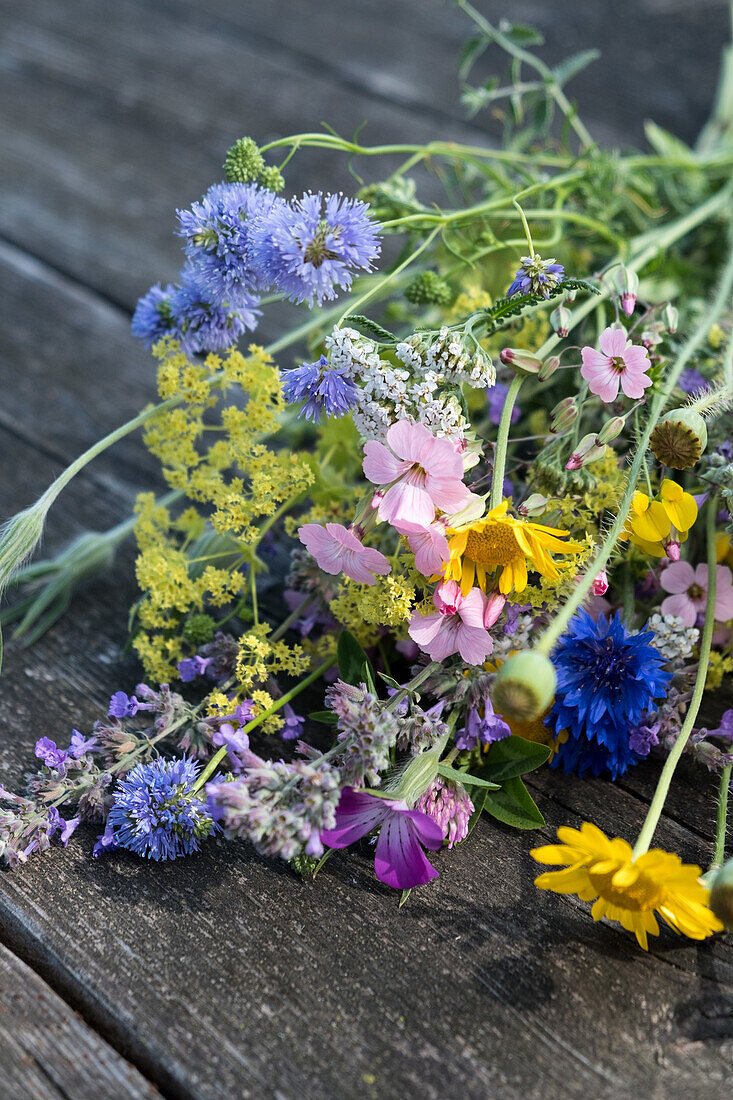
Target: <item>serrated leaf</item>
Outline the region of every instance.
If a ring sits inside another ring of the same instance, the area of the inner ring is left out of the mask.
[[[372,338],[382,343],[396,343],[397,339],[394,335],[378,323],[363,315],[348,315],[345,319],[345,324],[355,329],[361,334]]]
[[[550,753],[549,746],[527,740],[514,734],[492,744],[480,769],[480,774],[484,778],[500,784],[509,779],[525,774],[538,768],[548,760]]]
[[[506,781],[498,792],[487,790],[483,810],[511,827],[522,829],[532,829],[541,827],[545,823],[542,815],[520,778],[516,777]]]
[[[362,647],[349,631],[343,630],[339,636],[337,647],[337,659],[340,678],[346,683],[356,686],[364,682],[364,666],[370,664]]]
[[[312,712],[307,715],[309,719],[323,724],[334,725],[337,723],[337,716],[331,711],[325,710],[323,711]]]
[[[588,49],[574,54],[565,59],[552,69],[552,71],[558,84],[562,86],[593,62],[601,57],[601,51],[596,49]]]
[[[450,766],[442,763],[437,766],[439,774],[455,782],[460,782],[466,786],[472,786],[489,789],[500,789],[500,784],[453,768]]]

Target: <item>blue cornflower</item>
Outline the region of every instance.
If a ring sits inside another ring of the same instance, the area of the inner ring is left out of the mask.
[[[272,206],[266,217],[257,219],[252,228],[252,256],[259,269],[262,281],[273,284],[296,304],[305,301],[311,306],[336,297],[336,288],[349,289],[355,269],[370,270],[380,250],[376,224],[368,217],[368,204],[336,194],[319,194],[307,193],[287,204],[280,200]]]
[[[327,369],[329,365],[327,358],[322,355],[317,363],[303,363],[298,367],[282,372],[282,392],[288,402],[306,401],[299,415],[313,422],[320,422],[322,412],[330,417],[339,418],[347,414],[357,401],[357,387],[347,375],[344,368]]]
[[[227,303],[213,303],[199,282],[196,269],[188,265],[183,269],[181,284],[172,296],[170,304],[174,327],[173,333],[179,341],[184,352],[190,354],[220,350],[234,345],[247,329],[253,330],[257,324],[258,313],[255,308],[259,300],[251,296],[245,301],[241,294],[236,309],[229,307]]]
[[[568,738],[560,747],[551,765],[582,774],[588,770],[597,775],[608,769],[614,779],[639,759],[632,745],[632,734],[647,710],[654,710],[653,699],[665,698],[671,674],[664,669],[664,660],[656,649],[649,644],[654,632],[631,634],[624,625],[619,612],[609,620],[601,614],[596,621],[582,609],[572,620],[552,656],[557,675],[556,698],[545,723],[558,734],[567,730]]]
[[[200,840],[210,835],[214,826],[203,800],[191,791],[200,769],[195,760],[185,758],[172,760],[158,759],[148,764],[137,764],[118,785],[114,794],[114,802],[108,816],[105,831],[95,846],[94,855],[116,848],[125,848],[141,856],[158,860],[173,859],[199,851]]]
[[[516,272],[515,277],[507,292],[506,297],[510,297],[519,292],[523,294],[539,294],[547,298],[551,289],[561,283],[564,276],[564,266],[555,262],[554,258],[544,261],[536,252],[534,255],[521,257],[520,266]]]
[[[263,286],[259,267],[252,262],[250,243],[251,228],[256,219],[265,218],[276,204],[286,205],[271,192],[254,184],[222,183],[211,187],[199,202],[193,203],[190,210],[178,210],[179,235],[186,239],[185,250],[196,271],[198,283],[213,303],[219,305],[225,302],[234,307],[252,308],[254,296]]]
[[[156,342],[166,335],[173,332],[174,326],[171,310],[171,300],[176,288],[170,284],[163,289],[160,284],[155,284],[138,301],[132,318],[131,329],[134,336],[142,340],[147,348],[151,348]]]

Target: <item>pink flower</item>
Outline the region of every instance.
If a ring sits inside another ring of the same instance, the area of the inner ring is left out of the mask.
[[[708,579],[708,568],[706,564],[699,564],[695,569],[688,561],[676,561],[666,566],[661,575],[660,582],[663,589],[670,594],[661,604],[661,610],[664,615],[677,615],[686,627],[694,626],[699,615],[704,615],[707,597]],[[715,620],[725,622],[733,618],[733,576],[729,567],[722,565],[716,565],[716,583]]]
[[[602,569],[596,576],[593,581],[591,588],[592,595],[597,596],[603,596],[608,591],[609,585],[608,575],[605,569]]]
[[[448,438],[436,437],[423,425],[400,421],[389,428],[386,437],[387,445],[374,440],[366,442],[363,467],[366,477],[376,485],[389,486],[378,506],[380,519],[393,524],[406,521],[427,528],[434,519],[436,507],[447,513],[458,512],[467,502],[470,493],[463,483],[463,459]]]
[[[605,402],[611,402],[617,398],[620,386],[626,396],[635,399],[643,397],[645,389],[653,384],[646,372],[651,366],[646,348],[635,345],[628,339],[624,328],[611,326],[605,329],[599,339],[600,352],[589,346],[582,347],[582,363],[581,374],[588,383],[590,390]]]
[[[424,616],[414,612],[408,631],[411,638],[435,661],[441,661],[458,651],[466,664],[481,665],[493,648],[493,642],[485,625],[488,602],[483,593],[477,588],[472,589],[464,597],[457,582],[449,581],[437,587],[432,598],[437,612]]]
[[[422,811],[410,810],[405,801],[385,799],[344,786],[336,810],[336,824],[333,829],[321,831],[320,838],[322,843],[331,848],[345,848],[381,825],[375,853],[375,869],[377,877],[392,888],[409,889],[438,877],[438,873],[424,855],[423,846],[437,851],[443,844],[443,830],[439,824]]]
[[[449,560],[450,552],[444,526],[436,521],[426,527],[407,521],[398,521],[394,525],[400,534],[407,536],[409,546],[415,557],[415,566],[423,576],[429,577],[434,574],[442,573],[444,565]]]
[[[358,582],[373,585],[376,579],[374,574],[387,575],[392,569],[386,557],[376,549],[365,547],[353,533],[340,524],[326,523],[325,528],[317,524],[307,524],[299,528],[298,533],[300,540],[315,559],[318,565],[324,572],[334,575],[342,572],[348,577]]]

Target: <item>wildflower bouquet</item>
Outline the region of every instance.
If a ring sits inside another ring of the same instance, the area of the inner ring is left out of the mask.
[[[550,69],[533,50],[538,37],[525,26],[493,25],[460,0],[475,29],[460,61],[465,103],[472,112],[491,108],[504,122],[502,148],[440,142],[369,147],[327,131],[279,139],[262,147],[243,137],[225,155],[224,178],[175,218],[186,258],[177,285],[152,287],[139,301],[131,327],[156,358],[159,400],[84,454],[35,503],[5,526],[0,545],[0,583],[23,593],[2,614],[17,636],[31,642],[65,610],[73,587],[135,531],[140,597],[131,611],[131,642],[145,671],[142,684],[117,692],[89,735],[74,731],[67,749],[45,736],[36,743],[37,768],[22,795],[0,788],[0,851],[12,866],[69,838],[80,821],[98,823],[97,857],[121,848],[155,860],[189,856],[211,837],[247,840],[264,856],[285,858],[299,874],[314,873],[334,852],[372,836],[376,877],[403,893],[432,880],[447,856],[426,855],[464,843],[480,818],[529,831],[545,823],[522,777],[540,766],[614,781],[651,754],[661,761],[657,790],[634,846],[587,823],[558,830],[558,843],[536,847],[537,886],[593,902],[592,917],[619,921],[645,949],[660,916],[677,932],[701,940],[732,922],[731,864],[723,866],[733,710],[712,731],[696,726],[704,690],[717,689],[733,667],[733,461],[727,412],[733,397],[733,110],[730,54],[715,113],[694,150],[650,123],[646,154],[600,150],[566,96],[565,85],[593,56],[584,53]],[[140,494],[134,517],[105,534],[89,533],[51,560],[27,565],[51,505],[69,480],[102,450],[138,427],[161,465],[167,494]],[[651,846],[676,765],[684,752],[721,775],[717,837],[711,873]],[[352,194],[287,193],[288,164],[304,146],[342,152],[351,164],[386,165]],[[310,311],[269,348],[247,342],[264,308],[282,300]],[[509,79],[468,83],[490,46],[509,56]]]

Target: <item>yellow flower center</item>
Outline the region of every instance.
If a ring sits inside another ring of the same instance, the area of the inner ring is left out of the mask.
[[[649,911],[659,907],[665,899],[666,893],[665,888],[643,872],[639,873],[635,881],[627,885],[617,887],[613,885],[612,881],[619,868],[605,873],[594,873],[591,867],[588,872],[589,878],[594,888],[604,900],[621,908],[634,911]]]
[[[479,530],[473,529],[468,533],[465,555],[475,563],[486,566],[507,565],[524,555],[510,524],[494,523]]]

